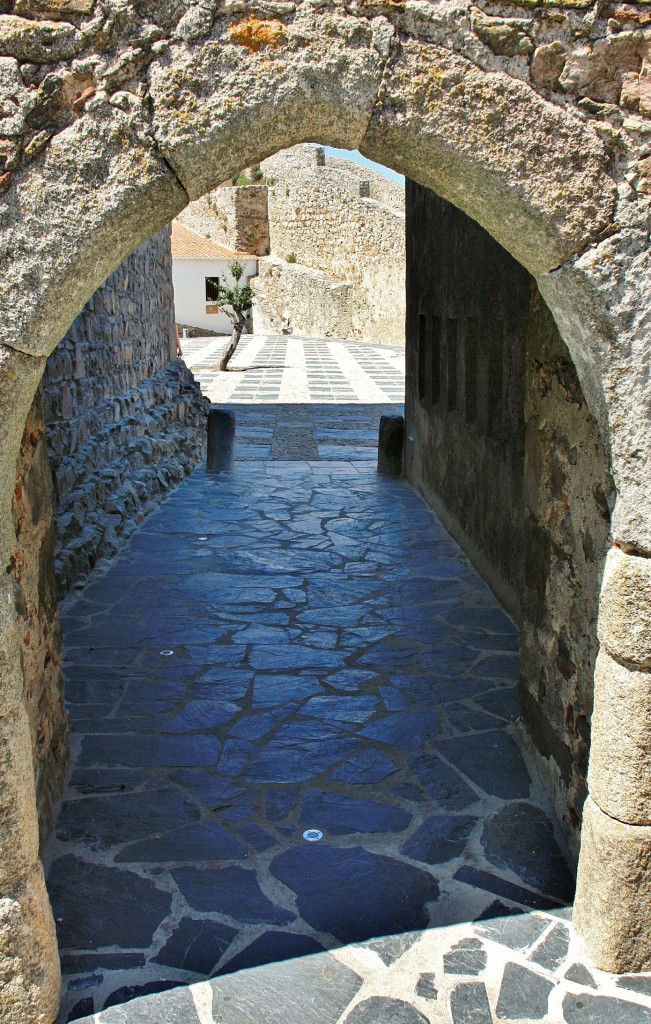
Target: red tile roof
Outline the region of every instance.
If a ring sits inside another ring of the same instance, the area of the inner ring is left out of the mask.
[[[235,252],[207,238],[197,234],[178,222],[172,221],[172,255],[174,259],[193,260],[205,260],[216,259],[221,260],[256,259],[249,254]]]

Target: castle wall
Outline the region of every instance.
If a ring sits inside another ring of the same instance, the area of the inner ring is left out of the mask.
[[[428,190],[409,182],[407,189],[407,475],[439,513],[521,627],[521,707],[531,753],[549,789],[571,850],[578,856],[579,828],[585,798],[593,692],[593,675],[598,646],[596,636],[597,601],[609,535],[613,487],[601,438],[584,399],[569,353],[532,277],[476,223]]]
[[[190,371],[176,356],[169,228],[165,228],[131,255],[96,292],[48,360],[43,379],[43,389],[48,449],[53,478],[58,593],[61,597],[102,558],[110,556],[168,490],[195,466],[204,451],[205,404]]]
[[[274,183],[268,187],[268,201],[271,251],[273,256],[286,260],[288,256],[296,257],[296,263],[324,275],[335,284],[350,285],[350,334],[328,334],[330,324],[338,319],[337,311],[328,309],[326,288],[323,292],[322,306],[327,312],[322,324],[311,319],[302,294],[300,277],[294,273],[285,282],[276,277],[296,332],[338,337],[346,336],[379,344],[404,344],[404,217],[400,204],[400,187],[379,181],[383,176],[342,160],[318,162],[319,149],[307,145],[295,147],[263,161],[261,169]],[[275,309],[283,305],[266,281],[265,300]],[[385,205],[388,198],[400,205]]]

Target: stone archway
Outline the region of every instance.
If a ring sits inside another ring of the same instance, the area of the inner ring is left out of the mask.
[[[638,70],[648,66],[648,42],[640,31],[617,34],[582,0],[568,21],[546,21],[544,4],[521,19],[495,19],[470,6],[382,0],[344,8],[301,2],[228,14],[211,3],[105,3],[95,14],[93,0],[51,0],[38,6],[25,0],[13,5],[28,16],[0,15],[3,82],[18,111],[8,147],[0,217],[2,328],[0,551],[7,566],[14,546],[11,501],[21,432],[46,359],[86,300],[124,257],[183,208],[237,170],[289,145],[306,140],[358,149],[448,198],[484,227],[535,277],[575,362],[585,395],[608,445],[618,495],[613,524],[614,541],[601,598],[599,659],[590,782],[592,797],[586,807],[575,919],[600,967],[631,971],[651,964],[648,924],[640,918],[648,908],[651,793],[648,777],[648,672],[651,665],[651,611],[648,598],[651,543],[651,496],[646,468],[651,454],[651,387],[644,360],[650,317],[648,161],[639,142],[645,109]],[[39,860],[30,750],[12,593],[5,581],[2,602],[2,687],[0,694],[2,749],[0,956],[3,1019],[20,1024],[51,1021],[56,1013],[58,974],[54,933]],[[625,78],[633,113],[618,131],[604,123],[603,99],[618,100]],[[60,20],[38,20],[44,9]]]

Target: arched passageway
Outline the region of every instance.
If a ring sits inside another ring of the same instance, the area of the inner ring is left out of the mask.
[[[0,44],[16,106],[24,106],[23,137],[0,180],[3,196],[0,243],[3,256],[2,412],[0,540],[4,564],[10,565],[14,548],[11,502],[23,425],[47,357],[91,293],[121,260],[187,203],[246,165],[295,142],[309,140],[355,148],[433,189],[483,226],[535,277],[575,364],[582,387],[609,453],[617,493],[612,541],[600,606],[600,640],[589,799],[584,819],[576,919],[598,963],[613,969],[636,969],[650,964],[648,922],[639,919],[648,889],[649,805],[646,685],[651,656],[647,555],[651,552],[649,383],[645,362],[649,317],[648,176],[637,127],[645,113],[639,83],[635,114],[617,137],[599,123],[601,93],[591,100],[592,83],[614,78],[608,97],[618,99],[624,74],[635,76],[646,56],[643,32],[613,44],[613,29],[590,8],[571,16],[582,28],[550,27],[543,7],[531,18],[504,25],[498,39],[481,12],[450,13],[444,5],[363,5],[352,13],[300,3],[272,16],[216,13],[212,7],[136,4],[93,11],[91,2],[65,5],[70,21],[48,23],[0,14]],[[5,990],[10,1021],[50,1021],[58,995],[53,930],[39,862],[31,762],[13,593],[6,579],[3,600],[3,816],[2,820],[3,952],[13,981]],[[550,32],[559,36],[564,58],[553,73],[527,56],[545,49]],[[588,62],[602,60],[585,85],[580,72],[581,38],[590,40]]]

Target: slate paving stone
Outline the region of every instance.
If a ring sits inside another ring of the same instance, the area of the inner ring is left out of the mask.
[[[552,982],[515,963],[506,963],[496,1009],[496,1016],[500,1019],[533,1021],[547,1019],[549,995],[555,986]]]
[[[465,864],[455,872],[454,878],[467,884],[513,901],[533,910],[547,910],[556,908],[558,905],[555,900],[526,888],[515,884],[489,872]]]
[[[295,913],[273,904],[262,891],[258,883],[255,871],[233,866],[215,869],[181,868],[172,871],[172,876],[190,907],[204,913],[219,913],[227,915],[240,922],[251,923],[287,924],[295,919]]]
[[[310,698],[302,707],[301,714],[337,722],[365,723],[372,716],[380,704],[376,697],[366,696],[347,697],[336,695],[321,695]]]
[[[618,986],[627,990],[649,996],[651,996],[651,976],[648,974],[642,975],[622,976],[617,979]]]
[[[210,975],[237,934],[237,930],[219,922],[195,919],[187,917],[180,921],[171,936],[152,961],[171,967],[203,975]]]
[[[204,822],[200,824],[184,828],[177,831],[155,836],[142,842],[130,845],[121,850],[114,858],[116,863],[144,863],[148,862],[161,864],[198,861],[242,860],[247,856],[246,848],[237,838],[216,822]]]
[[[241,708],[236,704],[205,699],[191,700],[182,711],[162,727],[162,733],[184,733],[196,731],[206,732],[231,722],[235,716],[241,713]]]
[[[271,835],[254,822],[239,826],[238,833],[257,850],[261,852],[278,845],[277,840]]]
[[[118,736],[92,735],[84,738],[78,763],[84,765],[120,765],[138,767],[189,767],[214,765],[221,749],[220,743],[213,737],[196,735],[191,737],[163,736],[158,737],[142,736]]]
[[[297,671],[304,668],[325,671],[343,667],[346,656],[344,652],[322,650],[294,643],[290,648],[265,645],[255,645],[250,652],[248,658],[249,663],[254,669],[275,672],[286,670]]]
[[[160,1020],[168,1024],[200,1024],[192,996],[187,988],[179,987],[175,981],[156,981],[138,986],[126,986],[114,992],[107,1002],[108,1008],[98,1015],[97,1024],[157,1024]],[[135,1000],[126,1006],[118,1005],[128,1000]]]
[[[375,952],[388,967],[396,963],[421,937],[421,932],[408,932],[403,934],[389,935],[375,941],[365,943],[365,947]]]
[[[303,800],[302,811],[299,822],[307,826],[317,826],[328,834],[337,835],[346,835],[358,833],[377,833],[400,832],[408,828],[413,816],[401,808],[376,801],[361,799],[343,794],[308,791]]]
[[[96,968],[100,968],[105,971],[120,970],[126,970],[144,966],[146,957],[141,953],[130,953],[126,952],[114,953],[99,952],[97,953],[77,953],[65,954],[61,956],[61,967],[62,973],[71,975],[91,971]]]
[[[72,855],[64,855],[54,861],[48,874],[48,889],[57,927],[57,934],[60,948],[80,950],[114,946],[134,949],[150,947],[154,932],[171,910],[171,896],[157,887],[153,882],[128,871],[90,863]]]
[[[270,866],[271,873],[296,893],[298,909],[303,919],[319,931],[332,934],[343,943],[360,942],[370,938],[426,927],[429,921],[426,904],[437,899],[439,894],[438,884],[430,874],[385,856],[374,854],[360,847],[342,849],[305,845],[288,851],[274,858]]]
[[[491,714],[499,717],[508,722],[515,722],[521,713],[517,691],[515,688],[506,688],[498,690],[492,691],[487,694],[474,697],[475,702]]]
[[[423,786],[431,800],[443,810],[463,810],[476,803],[479,798],[477,794],[454,769],[449,766],[434,754],[429,753],[409,760],[409,764],[413,773]]]
[[[323,692],[318,680],[312,676],[271,675],[267,676],[257,673],[254,684],[253,699],[254,706],[260,706],[264,707],[278,705],[285,706],[288,702],[299,701]]]
[[[416,987],[416,995],[420,998],[428,1000],[437,1000],[438,996],[438,991],[436,985],[436,974],[427,972],[419,975]]]
[[[443,863],[461,855],[466,846],[470,835],[478,819],[464,815],[444,815],[429,817],[413,834],[400,850],[405,856],[431,864]]]
[[[88,843],[94,847],[105,848],[121,843],[145,838],[159,831],[163,831],[194,822],[199,818],[200,810],[178,791],[170,789],[157,789],[154,796],[151,792],[90,796],[64,802],[57,824],[57,835],[62,841]]]
[[[364,727],[359,733],[364,737],[409,751],[417,750],[438,733],[439,727],[439,716],[431,712],[399,712],[386,715]]]
[[[462,983],[455,987],[451,993],[450,1006],[453,1024],[493,1024],[493,1021],[485,985],[480,982]]]
[[[370,683],[378,678],[378,674],[375,672],[357,669],[344,669],[334,673],[328,674],[326,678],[329,685],[338,690],[352,692],[358,692],[366,683]]]
[[[267,818],[271,821],[280,821],[286,818],[293,811],[297,804],[299,791],[297,787],[287,786],[267,790],[265,794],[265,809]]]
[[[250,794],[248,788],[230,780],[206,771],[187,769],[183,769],[170,773],[169,780],[184,788],[188,793],[192,801],[201,801],[207,809],[222,813],[230,808],[238,805],[241,801],[249,798]]]
[[[566,995],[563,1001],[563,1013],[566,1024],[651,1024],[651,1009],[638,1004],[614,998],[593,995],[585,993],[578,996],[570,994]]]
[[[67,1022],[72,1022],[93,1013],[94,1007],[94,1001],[92,998],[86,997],[75,1004],[67,1017]]]
[[[396,764],[391,758],[373,749],[366,749],[348,758],[332,772],[330,776],[331,780],[351,784],[368,784],[382,781],[398,771]]]
[[[69,785],[83,794],[94,794],[106,792],[125,792],[142,787],[155,779],[153,773],[136,769],[112,768],[74,768]]]
[[[298,1021],[302,1024],[324,1024],[331,1021],[337,1021],[360,989],[363,979],[327,953],[286,963],[271,964],[259,971],[220,977],[210,982],[213,993],[213,1017],[222,1024],[287,1024],[291,1021]]]
[[[531,962],[536,964],[545,970],[551,972],[555,971],[564,964],[569,950],[570,936],[568,928],[559,923],[531,954],[529,958]]]
[[[517,802],[508,805],[487,819],[484,825],[481,842],[487,860],[499,869],[509,869],[518,875],[524,883],[563,901],[571,902],[574,893],[575,883],[555,838],[552,821],[548,814],[531,803]]]
[[[273,930],[266,932],[235,956],[226,962],[218,971],[218,975],[230,974],[243,969],[290,960],[325,951],[323,946],[310,936]]]
[[[506,799],[514,799],[528,796],[531,784],[530,778],[518,747],[510,735],[500,730],[494,730],[477,735],[456,737],[452,739],[437,741],[436,746],[443,756],[488,794]]]
[[[305,722],[283,726],[267,745],[264,750],[251,760],[243,774],[249,780],[259,782],[298,782],[310,779],[333,767],[341,760],[352,753],[359,747],[356,738],[342,736],[339,730],[329,728],[323,723],[318,723],[315,733],[308,731],[311,724],[307,719]]]
[[[469,938],[458,941],[443,957],[444,971],[447,974],[470,975],[479,975],[487,966],[487,954],[480,940]]]
[[[429,1024],[428,1019],[410,1004],[403,1000],[380,997],[373,997],[360,1003],[346,1016],[344,1024]]]
[[[591,973],[584,964],[575,963],[566,971],[565,978],[569,981],[571,981],[578,985],[595,989],[598,987]],[[621,978],[617,983],[622,984]],[[643,994],[651,994],[650,991]]]
[[[549,927],[549,920],[536,917],[511,907],[507,906],[496,900],[481,916],[478,920],[486,921],[477,927],[478,933],[514,950],[525,951],[535,944]]]

